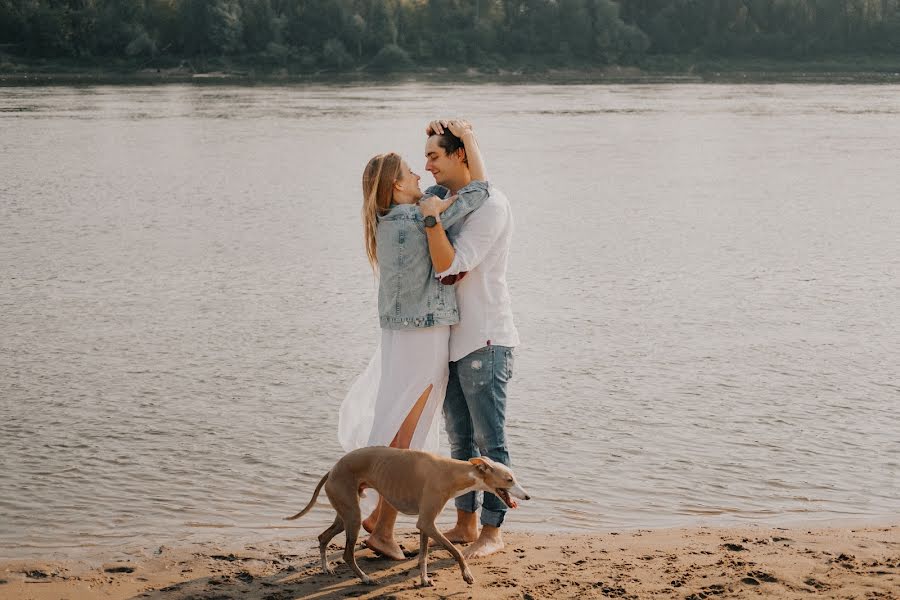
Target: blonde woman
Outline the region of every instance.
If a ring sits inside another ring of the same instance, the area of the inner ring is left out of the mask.
[[[444,399],[448,378],[450,326],[460,322],[454,288],[437,281],[431,259],[426,231],[438,225],[448,228],[479,207],[490,195],[484,165],[470,126],[462,121],[447,127],[469,165],[473,180],[448,199],[431,199],[420,208],[419,201],[444,195],[449,191],[439,186],[430,188],[424,198],[420,188],[420,177],[395,153],[377,155],[368,162],[362,178],[365,245],[370,264],[378,276],[378,307],[381,329],[380,343],[366,370],[355,381],[341,406],[339,418],[339,439],[345,450],[380,445],[436,451],[438,444],[437,414]],[[370,548],[390,558],[402,560],[405,556],[392,535],[397,513],[390,505],[381,501],[362,525],[372,533],[365,543]],[[374,498],[371,490],[365,494]]]

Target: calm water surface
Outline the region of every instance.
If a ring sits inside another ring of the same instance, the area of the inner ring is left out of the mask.
[[[460,86],[410,84],[393,87],[0,87],[0,559],[210,539],[310,535],[332,520],[326,503],[290,528],[280,519],[304,506],[316,482],[341,453],[335,436],[337,405],[374,350],[377,333],[374,283],[365,260],[359,219],[361,170],[371,154],[396,149],[423,175],[423,126],[432,116],[465,115],[475,122],[493,181],[512,198],[517,225],[509,276],[521,336],[509,409],[509,436],[516,471],[535,499],[508,519],[510,528],[546,531],[736,523],[825,523],[897,519],[900,501],[900,86]]]

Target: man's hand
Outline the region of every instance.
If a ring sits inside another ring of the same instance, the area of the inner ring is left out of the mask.
[[[426,135],[430,136],[435,134],[440,135],[447,130],[454,135],[460,138],[467,133],[473,133],[473,129],[471,123],[465,120],[457,119],[452,120],[444,119],[439,120],[434,120],[429,123],[426,128]]]
[[[440,198],[439,196],[430,196],[420,201],[418,205],[423,216],[434,216],[435,218],[439,218],[440,214],[455,202],[459,195],[453,195],[445,200]]]

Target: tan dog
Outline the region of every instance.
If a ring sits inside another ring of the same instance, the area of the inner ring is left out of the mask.
[[[366,585],[374,582],[360,569],[355,559],[354,550],[361,522],[359,496],[364,488],[374,488],[394,507],[403,514],[418,515],[417,526],[420,532],[419,566],[422,586],[431,585],[427,572],[428,537],[441,543],[458,562],[465,582],[472,584],[474,579],[461,553],[436,527],[435,519],[451,498],[476,490],[494,493],[511,508],[518,506],[510,496],[526,500],[531,498],[517,483],[511,469],[483,457],[474,458],[467,462],[438,456],[426,452],[385,447],[366,447],[348,453],[320,480],[308,505],[299,513],[286,519],[297,519],[311,510],[323,486],[328,497],[337,514],[334,523],[318,537],[323,571],[333,574],[327,563],[326,548],[335,535],[346,529],[345,561]]]

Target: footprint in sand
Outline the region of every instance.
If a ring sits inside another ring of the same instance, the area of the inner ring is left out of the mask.
[[[762,571],[753,571],[749,573],[749,577],[754,578],[759,581],[767,583],[774,583],[778,581],[775,577],[769,574]]]
[[[721,547],[727,550],[732,551],[746,551],[746,548],[740,544],[732,543],[726,543],[719,547]]]
[[[104,568],[105,573],[132,573],[136,570],[131,566],[119,565],[109,566]]]
[[[687,596],[685,600],[705,600],[712,597],[725,594],[726,588],[720,584],[712,584],[709,586],[702,588],[700,592],[694,593]]]
[[[31,571],[27,571],[24,573],[27,578],[36,579],[44,579],[50,576],[46,572],[39,570],[33,570]]]
[[[818,591],[825,591],[830,590],[831,586],[825,583],[819,581],[811,577],[809,577],[803,581],[807,585],[814,588]]]

